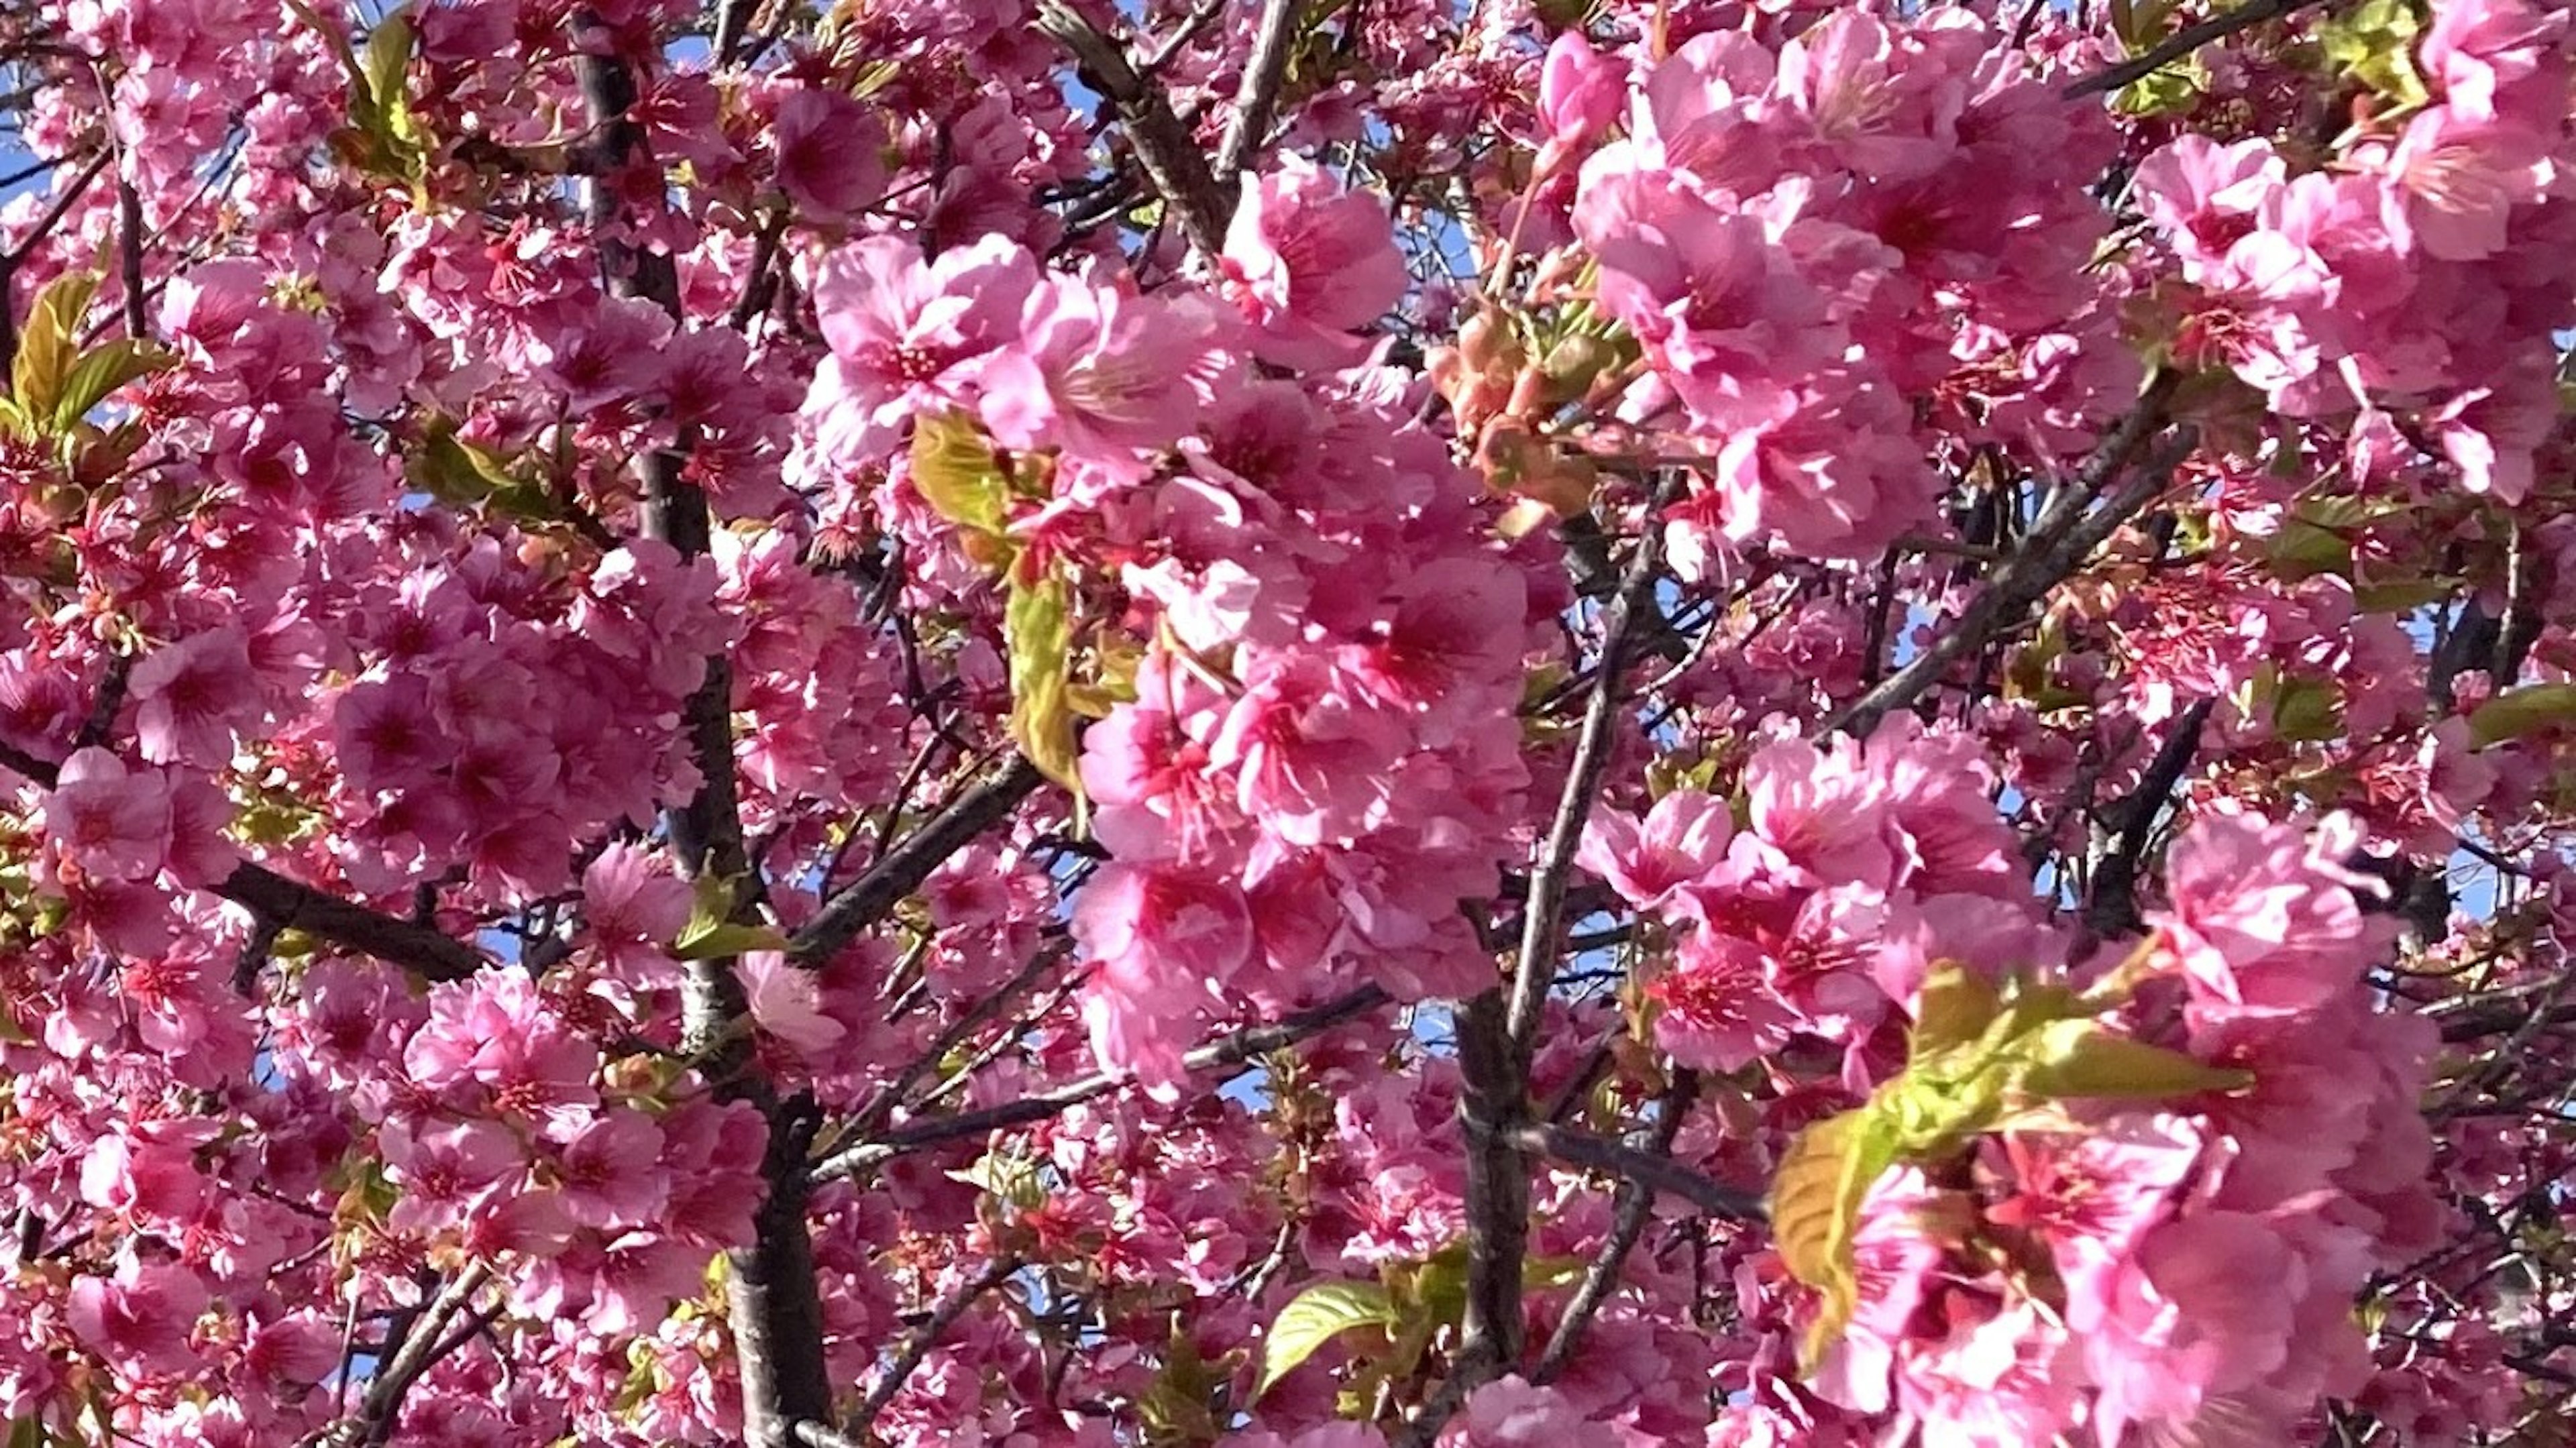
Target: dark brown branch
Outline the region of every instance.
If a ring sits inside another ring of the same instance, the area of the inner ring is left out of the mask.
[[[1283,82],[1291,49],[1291,36],[1302,8],[1297,0],[1263,0],[1251,47],[1236,95],[1232,119],[1218,150],[1213,179],[1220,191],[1234,185],[1254,149],[1266,141]]]
[[[1221,252],[1232,203],[1217,180],[1198,141],[1172,110],[1161,88],[1139,76],[1119,43],[1102,34],[1061,0],[1042,0],[1036,26],[1074,55],[1092,88],[1118,111],[1140,165],[1192,244],[1209,256]]]
[[[2140,469],[2138,478],[2113,493],[2110,486],[2150,436],[2162,427],[2176,379],[2163,373],[2073,478],[2054,490],[2028,536],[1951,626],[1907,664],[1824,724],[1819,733],[1845,732],[1864,739],[1887,713],[1906,707],[1938,681],[1957,660],[1979,649],[2078,568],[2103,541],[2160,493],[2197,439],[2189,429]],[[2087,504],[2100,497],[2101,505],[2087,512]]]
[[[872,1135],[901,1107],[914,1087],[981,1026],[996,1018],[1071,951],[1071,941],[1060,939],[1043,947],[1011,981],[979,998],[944,1029],[853,1117],[853,1129],[860,1135]]]
[[[1663,1194],[1679,1197],[1709,1216],[1732,1221],[1762,1221],[1767,1215],[1761,1197],[1728,1187],[1663,1156],[1549,1122],[1524,1127],[1520,1140],[1525,1149],[1544,1153],[1568,1164],[1625,1178]]]
[[[398,1421],[403,1401],[415,1382],[440,1360],[444,1330],[489,1279],[489,1267],[478,1260],[460,1269],[406,1330],[401,1343],[370,1381],[356,1418],[335,1425],[325,1442],[383,1444],[389,1440]]]
[[[2083,78],[2064,88],[2061,94],[2070,100],[2119,91],[2160,69],[2186,57],[2203,46],[2320,3],[2322,0],[2254,0],[2247,4],[2182,29],[2138,57]]]
[[[1656,1195],[1652,1186],[1624,1172],[1613,1205],[1613,1224],[1544,1347],[1530,1380],[1542,1386],[1556,1379],[1571,1362],[1589,1326],[1616,1289],[1626,1261],[1641,1239]],[[1645,1149],[1650,1158],[1669,1161],[1674,1142],[1699,1094],[1698,1073],[1685,1069],[1678,1071],[1658,1102],[1658,1114]]]
[[[834,894],[791,939],[787,953],[791,962],[808,969],[820,968],[845,946],[879,922],[961,848],[1005,818],[1044,781],[1044,776],[1025,758],[1014,753],[998,773],[960,793],[925,824],[880,856],[858,880]]]
[[[1602,633],[1594,688],[1552,822],[1531,876],[1506,1020],[1516,1062],[1524,1076],[1531,1046],[1561,954],[1560,925],[1573,863],[1611,758],[1625,700],[1622,685],[1640,615],[1654,611],[1653,590],[1660,562],[1662,533],[1657,516],[1670,493],[1669,481],[1649,498],[1634,555],[1611,602]]]
[[[215,889],[215,893],[248,909],[263,922],[278,929],[293,929],[396,966],[431,983],[459,980],[479,972],[487,963],[478,951],[439,932],[304,885],[257,864],[241,863]]]
[[[748,1007],[733,959],[690,961],[682,992],[684,1038],[724,1097],[756,1105],[769,1127],[763,1172],[769,1188],[755,1217],[754,1243],[729,1254],[728,1317],[741,1384],[744,1438],[749,1448],[788,1448],[795,1423],[828,1415],[831,1393],[821,1307],[806,1211],[805,1161],[815,1123],[809,1101],[780,1101],[759,1073],[740,1024]],[[603,176],[588,183],[588,211],[607,284],[618,295],[650,300],[680,328],[687,322],[673,257],[630,242],[616,175],[632,166],[658,166],[631,111],[638,98],[637,80],[627,63],[603,47],[583,47],[576,70],[603,160]],[[663,811],[664,829],[682,873],[692,879],[715,878],[737,893],[728,915],[747,924],[755,907],[744,889],[749,870],[736,790],[730,660],[719,652],[704,660],[702,681],[683,707],[683,727],[702,782],[687,802]],[[652,451],[642,459],[644,533],[689,560],[708,552],[712,523],[705,494],[685,473],[681,448]],[[595,15],[582,10],[573,22],[596,42],[609,39]]]
[[[148,287],[146,279],[144,221],[139,194],[131,180],[121,175],[116,182],[118,210],[118,242],[123,321],[128,336],[138,341],[147,339],[150,332],[147,305]]]
[[[2084,930],[2096,941],[2115,938],[2140,928],[2142,924],[2135,897],[2140,865],[2156,819],[2198,752],[2200,738],[2215,701],[2205,698],[2190,705],[2177,719],[2148,766],[2138,786],[2116,806],[2118,835],[2113,847],[2094,868],[2084,912]]]
[[[917,1369],[928,1352],[956,1321],[981,1297],[1002,1287],[1023,1265],[1016,1256],[1005,1255],[992,1261],[983,1272],[958,1287],[932,1309],[927,1319],[907,1339],[899,1353],[862,1400],[854,1414],[849,1431],[863,1440],[869,1438],[875,1421]]]
[[[855,1175],[895,1156],[1041,1121],[1077,1105],[1133,1084],[1131,1074],[1101,1072],[989,1108],[906,1123],[871,1141],[844,1149],[815,1164],[810,1175],[819,1182]],[[1388,1004],[1391,999],[1382,987],[1368,984],[1325,1003],[1283,1016],[1277,1021],[1220,1035],[1185,1054],[1183,1067],[1193,1075],[1234,1067],[1306,1039]]]

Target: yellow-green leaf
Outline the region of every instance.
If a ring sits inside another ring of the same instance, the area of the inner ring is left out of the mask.
[[[62,380],[51,410],[52,430],[58,434],[67,433],[116,390],[133,381],[168,367],[174,359],[172,353],[154,344],[133,339],[116,339],[90,349],[74,362]]]
[[[754,951],[783,951],[788,943],[784,935],[775,929],[736,922],[732,918],[737,893],[731,883],[711,874],[694,881],[692,914],[672,944],[672,956],[683,961],[723,959]]]
[[[2272,722],[2276,735],[2287,741],[2319,741],[2333,739],[2343,731],[2342,693],[2333,681],[2300,676],[2282,678],[2272,700]]]
[[[1839,1336],[1857,1306],[1858,1286],[1852,1246],[1862,1205],[1870,1189],[1899,1156],[1895,1123],[1875,1104],[1809,1125],[1792,1145],[1775,1175],[1770,1217],[1776,1245],[1789,1271],[1824,1299],[1805,1349],[1811,1363]]]
[[[2185,1054],[2115,1034],[2088,1020],[2065,1020],[2047,1025],[2026,1039],[2024,1050],[2028,1064],[2017,1073],[2017,1084],[2026,1095],[2051,1099],[2104,1099],[2155,1100],[2210,1091],[2238,1091],[2252,1084],[2250,1073],[2210,1065]]]
[[[1070,697],[1071,627],[1071,591],[1064,579],[1052,572],[1030,583],[1013,575],[1005,618],[1013,702],[1010,720],[1011,735],[1029,761],[1055,783],[1080,794],[1075,711]]]
[[[984,533],[1000,534],[1007,521],[1008,480],[992,445],[966,416],[952,413],[917,420],[910,450],[912,488],[943,517],[958,526]]]
[[[369,36],[363,71],[366,87],[375,107],[376,128],[393,141],[408,142],[415,138],[409,109],[407,72],[415,47],[414,30],[406,8],[388,13]]]
[[[2576,683],[2534,684],[2496,694],[2472,712],[2469,722],[2473,745],[2481,749],[2557,727],[2576,726]]]
[[[79,358],[79,340],[83,322],[100,281],[96,273],[75,270],[59,276],[39,293],[22,325],[12,372],[12,397],[30,422],[51,419],[64,393],[65,383]]]
[[[1956,961],[1941,961],[1933,965],[1919,991],[1911,1054],[1916,1059],[1969,1045],[1984,1035],[2002,1011],[2003,1003],[1996,985]]]
[[[1395,1304],[1383,1285],[1365,1282],[1337,1281],[1311,1286],[1283,1308],[1264,1339],[1262,1372],[1254,1397],[1258,1399],[1334,1337],[1364,1327],[1392,1328],[1399,1320]]]

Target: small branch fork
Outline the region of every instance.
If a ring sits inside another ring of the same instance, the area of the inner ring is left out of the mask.
[[[2120,90],[2207,45],[2276,19],[2319,5],[2324,0],[2253,0],[2249,3],[2184,28],[2136,58],[2085,77],[2065,87],[2061,93],[2066,99],[2079,99]]]
[[[1646,502],[1640,538],[1611,600],[1601,634],[1594,685],[1552,821],[1531,871],[1512,981],[1464,1003],[1458,1014],[1458,1048],[1463,1085],[1458,1114],[1467,1149],[1465,1199],[1468,1264],[1467,1301],[1458,1350],[1442,1387],[1394,1439],[1409,1448],[1430,1444],[1476,1389],[1514,1370],[1522,1358],[1524,1269],[1535,1158],[1554,1149],[1554,1127],[1530,1122],[1530,1068],[1539,1024],[1562,957],[1560,930],[1573,862],[1611,760],[1625,712],[1624,678],[1643,619],[1654,612],[1653,592],[1661,564],[1660,515],[1679,479],[1669,474]]]
[[[1907,707],[1942,678],[1953,663],[1981,648],[2071,574],[2122,525],[2161,494],[2197,442],[2196,432],[2184,427],[2146,462],[2127,485],[2114,487],[2124,469],[2165,422],[2179,377],[2165,372],[2152,381],[2138,403],[2070,479],[2053,489],[2026,539],[1948,629],[1901,668],[1825,723],[1819,733],[1843,732],[1864,739],[1887,713]]]

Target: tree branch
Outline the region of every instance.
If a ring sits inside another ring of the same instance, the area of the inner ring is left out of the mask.
[[[242,906],[276,929],[294,929],[391,964],[432,983],[459,980],[481,971],[488,962],[480,952],[439,932],[304,885],[257,864],[241,863],[215,887],[215,893]]]
[[[927,1319],[910,1335],[897,1355],[862,1400],[854,1414],[848,1432],[864,1440],[871,1436],[874,1422],[902,1388],[941,1336],[982,1296],[1003,1286],[1023,1265],[1017,1257],[1006,1254],[993,1260],[984,1271],[955,1289],[932,1309]]]
[[[1599,1248],[1573,1298],[1560,1317],[1531,1376],[1532,1383],[1543,1386],[1557,1378],[1570,1363],[1593,1319],[1615,1290],[1626,1260],[1642,1238],[1656,1192],[1650,1185],[1624,1173],[1613,1203],[1613,1228]],[[1646,1153],[1653,1159],[1669,1161],[1673,1144],[1699,1092],[1699,1077],[1693,1070],[1679,1070],[1659,1100],[1657,1118],[1647,1140]]]
[[[788,1448],[794,1424],[828,1414],[831,1395],[822,1316],[806,1211],[807,1180],[803,1169],[814,1123],[809,1101],[780,1101],[757,1070],[748,1037],[736,1028],[748,1011],[745,995],[731,958],[689,961],[682,991],[684,1038],[723,1098],[750,1102],[762,1112],[769,1131],[763,1170],[769,1189],[756,1214],[754,1242],[729,1254],[728,1317],[741,1384],[744,1437],[750,1448]],[[573,22],[594,43],[579,48],[576,73],[599,142],[603,174],[587,182],[587,207],[608,288],[618,295],[652,301],[680,328],[687,320],[673,258],[627,241],[618,173],[635,164],[658,167],[631,112],[639,94],[630,64],[607,48],[607,29],[586,9]],[[736,794],[730,660],[720,652],[705,658],[701,683],[684,704],[683,726],[701,783],[688,802],[662,810],[663,827],[684,877],[717,879],[736,892],[729,917],[746,922],[753,905],[738,883],[750,873]],[[709,550],[712,517],[703,490],[686,477],[679,449],[651,451],[642,460],[644,534],[692,560]]]
[[[913,1122],[889,1130],[875,1140],[841,1150],[813,1165],[810,1175],[818,1182],[853,1176],[895,1156],[1047,1119],[1069,1108],[1133,1084],[1131,1074],[1102,1072],[989,1108]],[[1183,1067],[1193,1075],[1228,1068],[1309,1038],[1391,1002],[1382,986],[1365,985],[1325,1003],[1283,1016],[1278,1021],[1223,1034],[1186,1053]]]
[[[1212,180],[1220,190],[1233,186],[1252,151],[1266,140],[1290,56],[1290,36],[1301,9],[1298,0],[1263,0],[1252,44],[1234,101],[1233,115],[1218,152]]]
[[[834,895],[791,939],[786,953],[793,965],[818,970],[844,947],[878,922],[962,847],[1006,817],[1044,781],[1044,775],[1024,757],[1014,753],[998,773],[960,793],[927,822],[878,858],[860,878]]]
[[[1985,645],[1998,632],[2075,571],[2100,543],[2163,490],[2168,476],[2196,444],[2196,434],[2187,429],[2140,470],[2140,476],[2088,513],[2085,506],[2103,493],[2149,437],[2162,426],[2177,378],[2165,373],[2152,382],[2138,404],[2093,453],[2075,478],[2053,490],[2030,534],[1947,631],[1904,666],[1823,725],[1819,733],[1843,732],[1865,738],[1886,714],[1909,705],[1941,678],[1953,662]]]
[[[1664,1156],[1553,1123],[1539,1123],[1523,1128],[1519,1139],[1527,1149],[1549,1155],[1568,1164],[1618,1176],[1662,1194],[1679,1197],[1711,1216],[1730,1221],[1764,1221],[1768,1213],[1760,1197],[1725,1186]]]
[[[2062,89],[2062,97],[2072,100],[2121,90],[2160,69],[2186,57],[2203,46],[2318,4],[2322,0],[2254,0],[2246,5],[2184,28],[2138,57],[2083,78]]]
[[[1112,105],[1123,120],[1136,158],[1193,245],[1211,257],[1223,250],[1225,227],[1233,208],[1194,136],[1173,112],[1161,89],[1138,76],[1121,45],[1104,35],[1062,0],[1042,0],[1035,25],[1071,52],[1097,92]]]
[[[2198,752],[2200,738],[2215,701],[2202,698],[2179,715],[2137,786],[2120,805],[2119,834],[2113,849],[2095,866],[2084,913],[2084,930],[2096,941],[2114,938],[2140,928],[2143,923],[2134,897],[2141,859],[2158,814]]]

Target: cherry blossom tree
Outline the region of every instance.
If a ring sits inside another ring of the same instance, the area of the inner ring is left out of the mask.
[[[712,0],[16,0],[0,21],[0,1214],[0,1409],[11,1445],[1063,1448],[2169,1448],[2562,1445],[2576,1404],[2576,869],[2575,21],[2561,0],[1493,0]]]

